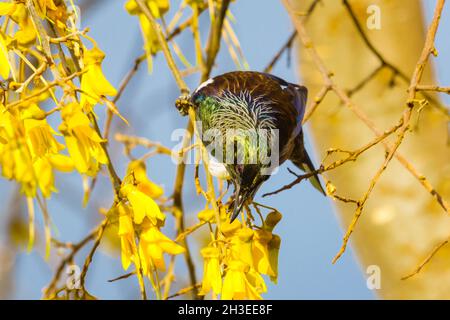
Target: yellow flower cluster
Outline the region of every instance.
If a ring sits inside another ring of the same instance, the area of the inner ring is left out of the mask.
[[[117,206],[117,212],[119,219],[119,230],[118,234],[121,242],[121,247],[122,265],[125,270],[129,268],[132,261],[135,265],[137,270],[142,270],[143,274],[147,276],[154,282],[153,274],[156,270],[165,271],[165,264],[163,254],[166,253],[173,255],[183,253],[185,249],[163,234],[160,229],[164,225],[165,217],[155,200],[161,197],[163,193],[162,188],[152,182],[147,178],[145,165],[142,161],[136,160],[129,164],[126,175],[121,186],[121,195],[122,199]]]
[[[30,220],[30,240],[34,231],[34,220],[33,199],[41,194],[47,198],[55,191],[55,172],[69,172],[75,169],[84,176],[96,177],[102,165],[108,165],[116,197],[112,209],[108,211],[107,222],[118,221],[117,236],[120,240],[122,266],[126,270],[134,263],[142,290],[145,285],[141,275],[147,276],[155,288],[159,285],[158,272],[166,269],[164,254],[175,255],[183,253],[187,250],[161,232],[166,218],[158,203],[164,201],[162,188],[149,180],[144,162],[139,160],[131,161],[121,183],[110,163],[106,142],[99,129],[94,108],[97,104],[103,104],[120,117],[113,103],[107,97],[117,96],[117,91],[103,74],[102,65],[105,55],[87,34],[75,28],[74,14],[67,9],[69,2],[57,0],[34,0],[30,2],[12,0],[8,2],[0,2],[0,16],[5,18],[0,31],[0,168],[3,176],[20,184],[21,190],[28,198]],[[282,217],[278,212],[271,212],[259,227],[236,221],[230,224],[226,206],[222,206],[219,214],[220,224],[217,232],[211,232],[212,240],[200,251],[204,261],[201,295],[212,293],[224,299],[261,299],[261,294],[267,291],[263,275],[276,282],[278,272],[277,268],[280,238],[271,232]],[[144,41],[144,46],[150,69],[152,56],[161,49],[156,32],[140,9],[135,0],[128,0],[125,5],[129,13],[138,16]],[[145,2],[154,18],[161,18],[169,9],[169,0],[146,0]],[[209,209],[199,213],[200,224],[215,224],[216,212]],[[46,243],[50,249],[50,222],[43,207]],[[84,43],[87,38],[92,44],[88,49]],[[48,22],[51,26],[52,35],[47,34]],[[189,1],[191,5],[199,6],[201,2]],[[51,115],[59,114],[60,118],[50,119]]]
[[[104,145],[105,141],[100,134],[93,109],[96,104],[106,102],[107,107],[118,113],[112,103],[106,100],[106,96],[116,95],[116,90],[106,79],[102,72],[101,65],[105,55],[88,36],[74,28],[73,14],[68,9],[66,1],[52,0],[35,0],[31,2],[11,0],[0,2],[0,16],[3,22],[0,31],[0,168],[3,176],[20,184],[21,192],[26,195],[28,203],[30,231],[30,249],[34,238],[34,203],[33,199],[41,195],[47,198],[57,191],[55,184],[55,172],[69,172],[76,168],[81,174],[96,176],[101,164],[108,164],[109,160]],[[50,219],[44,216],[47,246],[50,247]],[[52,128],[55,121],[48,116],[60,113],[61,119],[57,131]],[[84,45],[82,36],[93,43],[93,48],[89,49]],[[49,36],[47,32],[47,24],[51,24],[54,36]],[[64,49],[71,51],[71,58],[60,58],[66,54]],[[46,204],[42,201],[37,201],[41,207]]]
[[[251,228],[236,220],[230,224],[224,208],[221,212],[221,224],[220,231],[224,238],[214,240],[206,247],[201,250],[204,263],[202,287],[200,294],[205,295],[211,291],[225,300],[236,299],[261,299],[261,294],[267,291],[266,285],[261,275],[269,275],[272,281],[276,282],[278,274],[278,254],[281,241],[279,236],[272,233],[274,227],[281,220],[281,214],[275,211],[268,214],[261,228]],[[210,223],[214,222],[214,210],[206,209],[198,214],[200,220]]]
[[[63,106],[61,112],[62,122],[58,128],[64,136],[70,158],[61,154],[61,150],[65,149],[64,145],[57,141],[55,137],[60,135],[51,128],[46,119],[47,113],[38,106],[41,101],[47,99],[49,95],[41,95],[36,98],[9,109],[4,103],[0,103],[0,162],[2,169],[2,173],[6,178],[18,181],[22,186],[22,190],[27,196],[34,197],[36,193],[36,187],[40,188],[44,196],[49,197],[51,192],[55,191],[53,168],[66,172],[73,170],[74,166],[82,174],[94,175],[98,172],[99,164],[107,164],[108,160],[101,144],[105,142],[92,126],[89,118],[78,102],[72,102]],[[91,66],[82,80],[84,91],[97,98],[107,94],[115,94],[114,88],[105,80],[101,70]],[[89,104],[89,108],[98,101],[88,98],[86,104]]]
[[[23,2],[14,1],[14,2],[7,3],[1,2],[0,5],[0,16],[8,16],[17,26],[17,30],[14,35],[9,41],[3,40],[7,43],[9,42],[13,42],[19,47],[24,46],[28,46],[34,44],[37,34],[35,28],[26,8],[25,3]],[[5,35],[0,36],[5,38]],[[1,75],[5,78],[7,76]]]
[[[29,103],[20,105],[20,108],[6,109],[5,105],[0,103],[0,163],[2,170],[2,174],[6,179],[15,180],[20,183],[22,192],[29,197],[35,197],[38,187],[45,197],[49,197],[51,193],[56,191],[54,184],[54,169],[65,172],[73,170],[73,161],[68,157],[59,152],[65,148],[62,144],[57,141],[55,137],[56,133],[47,122],[45,116],[45,112],[38,107],[38,101],[30,101]]]
[[[56,190],[53,184],[53,168],[63,171],[70,171],[74,166],[82,174],[94,175],[98,172],[99,164],[107,164],[108,160],[101,144],[105,142],[92,126],[92,123],[88,116],[92,112],[94,104],[101,103],[104,97],[116,95],[117,91],[106,79],[101,69],[104,54],[95,44],[93,49],[88,49],[83,46],[80,61],[83,67],[83,74],[81,78],[81,103],[77,102],[76,97],[65,103],[60,103],[62,122],[58,129],[64,136],[67,148],[71,159],[58,153],[66,147],[54,139],[58,135],[46,122],[47,113],[39,108],[39,104],[48,98],[49,94],[39,95],[37,99],[31,99],[7,109],[8,98],[1,101],[0,130],[0,156],[3,175],[9,179],[14,179],[21,183],[23,192],[34,197],[38,185],[46,197]],[[20,80],[21,75],[17,73],[20,68],[17,64],[23,65],[24,56],[19,56],[23,61],[19,61],[12,56],[16,49],[28,51],[27,47],[34,45],[37,35],[36,28],[24,3],[19,0],[9,2],[0,2],[0,16],[7,16],[17,26],[8,28],[10,34],[5,34],[4,29],[0,30],[0,76],[6,80],[11,76],[14,80],[10,85]],[[37,0],[36,5],[38,13],[52,21],[60,28],[64,28],[67,17],[67,9],[63,1],[45,0]],[[28,96],[34,96],[42,87],[36,86],[30,90],[19,83],[16,87],[18,100]],[[56,101],[53,91],[49,89],[52,98]]]

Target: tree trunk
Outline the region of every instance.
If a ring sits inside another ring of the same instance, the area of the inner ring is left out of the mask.
[[[377,292],[382,299],[413,299],[450,298],[450,244],[443,246],[421,272],[406,280],[400,279],[415,270],[419,263],[424,260],[434,247],[450,237],[450,217],[423,186],[394,157],[371,194],[353,234],[350,242],[364,269],[372,265],[379,266],[381,273],[381,287]],[[364,32],[386,60],[411,78],[424,44],[426,27],[420,1],[414,0],[354,0],[350,2]],[[342,89],[351,89],[380,65],[380,61],[365,44],[341,1],[323,0],[318,5],[307,22],[306,27],[315,47],[327,66],[334,74],[333,79]],[[419,117],[416,108],[411,123],[412,130],[407,135],[399,150],[448,202],[450,194],[450,149],[447,143],[447,120],[443,113],[428,104],[421,112]],[[328,148],[355,150],[374,139],[374,134],[345,106],[341,104],[333,92],[329,92],[307,124],[308,134],[322,159]],[[384,68],[361,90],[353,95],[352,99],[370,118],[381,131],[389,129],[398,122],[406,105],[408,83],[395,76],[395,86],[389,86],[393,76],[392,70]],[[358,200],[366,191],[372,177],[384,161],[385,149],[379,144],[362,155],[356,161],[343,165],[325,175],[336,187],[336,194]],[[323,85],[322,78],[307,51],[300,46],[298,51],[301,82],[309,88],[309,101],[313,100]],[[381,30],[370,30],[365,26],[370,14],[366,13],[369,6],[374,4],[381,8]],[[355,211],[355,205],[336,202],[336,209],[345,230],[349,224]],[[305,11],[311,1],[290,0],[296,10]],[[422,81],[423,85],[436,83],[433,78],[431,68],[427,68]],[[341,244],[341,239],[336,239],[336,252]],[[396,134],[387,140],[392,143]],[[341,259],[349,257],[347,252]]]

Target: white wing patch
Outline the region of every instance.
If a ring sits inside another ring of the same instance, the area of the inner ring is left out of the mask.
[[[211,84],[215,81],[211,78],[207,80],[200,84],[198,88],[195,91],[195,93],[202,89],[203,88],[209,85],[210,84]]]
[[[223,180],[227,180],[231,178],[224,164],[219,162],[216,158],[209,154],[209,158],[208,169],[211,175]]]

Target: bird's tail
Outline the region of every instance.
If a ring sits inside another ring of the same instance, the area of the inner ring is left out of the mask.
[[[315,168],[309,156],[303,146],[297,145],[297,150],[295,150],[294,155],[290,160],[300,169],[306,173],[310,173],[315,171]],[[326,193],[321,183],[317,174],[315,174],[309,178],[310,183],[319,191],[326,196]]]

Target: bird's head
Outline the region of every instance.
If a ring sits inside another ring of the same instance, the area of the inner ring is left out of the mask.
[[[233,182],[235,186],[234,203],[234,207],[230,222],[234,221],[241,211],[245,204],[252,200],[255,194],[261,185],[269,176],[264,174],[263,173],[262,166],[259,164],[237,164],[228,166],[228,171]]]

